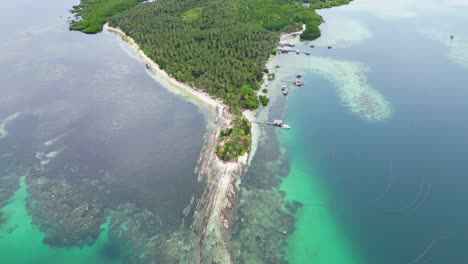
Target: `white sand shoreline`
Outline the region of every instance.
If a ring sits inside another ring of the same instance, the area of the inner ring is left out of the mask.
[[[211,108],[214,112],[225,113],[223,114],[218,114],[218,118],[222,119],[219,125],[228,124],[232,121],[232,115],[228,111],[228,107],[219,100],[214,99],[208,94],[188,85],[177,80],[159,67],[159,65],[146,55],[135,41],[119,28],[111,27],[107,22],[103,28],[108,31],[116,34],[119,36],[133,48],[137,54],[138,58],[142,60],[154,73],[164,81],[166,81],[174,87],[185,94],[191,99],[195,99],[195,103],[200,107],[200,103]],[[258,140],[261,131],[252,127],[251,134],[252,141],[251,146],[251,152],[243,156],[239,157],[238,162],[244,164],[244,165],[249,164],[253,157],[257,148]],[[245,117],[250,121],[255,120],[255,114],[258,110],[250,111],[246,110],[241,113]],[[232,162],[223,162],[226,163],[234,163]]]
[[[144,62],[158,75],[185,92],[188,92],[191,96],[196,98],[204,104],[214,109],[217,107],[222,107],[220,108],[225,109],[225,105],[219,101],[214,99],[209,95],[190,86],[177,80],[171,76],[165,71],[160,68],[158,64],[157,64],[143,52],[139,46],[131,37],[127,36],[125,32],[118,28],[111,27],[107,22],[103,27],[108,31],[117,34],[133,48],[134,48],[137,53],[138,57]]]
[[[231,205],[237,196],[238,186],[242,176],[248,168],[257,150],[262,129],[258,124],[254,123],[260,110],[264,109],[268,113],[269,107],[243,111],[242,115],[251,122],[251,147],[249,152],[238,158],[236,162],[225,162],[216,157],[215,146],[220,129],[230,125],[234,116],[228,111],[228,107],[222,102],[214,99],[209,95],[188,85],[178,81],[163,70],[141,50],[137,43],[120,29],[111,27],[107,23],[104,27],[107,31],[117,34],[135,50],[137,55],[157,76],[156,80],[172,92],[179,93],[170,89],[173,87],[185,95],[200,108],[205,105],[212,109],[209,114],[213,114],[214,127],[207,130],[204,146],[199,157],[200,167],[198,161],[195,170],[199,178],[205,176],[207,185],[197,205],[194,215],[194,226],[198,233],[198,241],[195,252],[195,263],[201,263],[205,257],[215,256],[224,263],[233,263],[233,257],[228,238],[236,208]],[[275,56],[270,57],[265,66],[272,69]],[[281,39],[293,34],[297,34],[303,31],[299,31],[285,35],[281,35]],[[268,81],[264,75],[264,85],[268,85]]]

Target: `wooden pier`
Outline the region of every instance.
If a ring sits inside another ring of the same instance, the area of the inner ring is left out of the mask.
[[[286,45],[281,45],[279,46],[281,47],[277,48],[277,52],[283,54],[287,54],[291,52],[291,53],[293,52],[297,54],[297,55],[302,54],[309,56],[311,55],[311,52],[309,51],[305,51],[297,49],[285,48],[284,46]],[[330,45],[325,47],[328,49],[332,49],[332,46]],[[315,45],[311,45],[310,48],[315,48]],[[453,36],[451,36],[451,39],[453,39]],[[295,46],[291,46],[289,47],[293,47]]]
[[[283,122],[283,120],[280,120],[276,119],[272,121],[274,122],[268,122],[254,121],[250,121],[253,123],[267,125],[269,125],[282,128],[285,129],[291,129],[291,127]]]

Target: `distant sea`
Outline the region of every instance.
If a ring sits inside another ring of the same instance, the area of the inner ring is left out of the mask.
[[[280,83],[291,84],[289,97],[279,100],[277,104],[285,104],[284,121],[293,127],[291,131],[278,131],[279,139],[290,163],[289,173],[280,186],[286,193],[286,199],[298,201],[303,205],[296,214],[295,231],[288,239],[287,260],[291,263],[339,264],[366,264],[467,263],[468,214],[464,209],[468,199],[467,191],[468,123],[466,117],[468,113],[468,31],[464,25],[468,24],[468,4],[464,1],[427,1],[423,4],[417,1],[385,1],[355,0],[350,5],[319,11],[326,22],[321,26],[323,36],[314,42],[301,43],[296,40],[296,49],[312,52],[310,56],[292,53],[278,56],[274,63],[281,66],[276,75],[280,78],[269,86],[269,92],[280,93]],[[291,86],[296,74],[301,74],[305,85],[301,87]],[[254,158],[254,163],[264,161]]]

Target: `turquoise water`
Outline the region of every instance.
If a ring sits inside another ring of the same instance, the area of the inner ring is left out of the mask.
[[[188,223],[191,217],[183,214],[185,208],[191,209],[203,187],[193,172],[201,147],[206,126],[203,110],[183,98],[172,93],[155,79],[127,44],[114,34],[105,31],[94,36],[68,30],[69,9],[79,1],[42,1],[22,0],[4,3],[0,11],[0,49],[0,152],[0,263],[24,264],[43,263],[146,263],[164,258],[177,261],[186,254],[191,234]],[[20,175],[24,175],[19,188]],[[183,246],[174,248],[171,243]]]
[[[11,198],[11,202],[0,210],[6,216],[7,222],[0,226],[0,247],[2,251],[1,259],[3,263],[35,263],[39,264],[66,263],[114,264],[123,263],[118,257],[106,254],[108,248],[112,246],[112,242],[107,239],[107,223],[102,226],[103,231],[93,245],[80,248],[52,248],[42,243],[44,236],[31,222],[32,220],[26,209],[26,201],[27,193],[26,189],[25,176],[20,177],[20,187]]]
[[[326,23],[322,26],[323,38],[316,41],[314,50],[307,44],[295,46],[299,49],[311,51],[310,57],[293,54],[279,56],[277,60],[288,80],[298,73],[304,74],[305,86],[293,89],[287,100],[287,110],[284,118],[294,129],[279,136],[290,161],[290,171],[280,187],[287,193],[287,199],[300,201],[303,205],[296,215],[295,232],[289,237],[288,260],[292,263],[345,264],[467,263],[466,243],[468,215],[464,209],[468,196],[464,190],[467,184],[468,124],[465,117],[468,113],[466,85],[468,81],[468,32],[462,25],[468,24],[468,4],[463,1],[428,1],[422,6],[416,1],[373,1],[361,0],[347,6],[321,11],[325,21],[341,21]],[[453,41],[448,37],[452,34],[456,35]]]

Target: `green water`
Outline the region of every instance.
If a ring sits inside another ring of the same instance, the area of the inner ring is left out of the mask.
[[[328,204],[328,200],[327,191],[323,182],[320,181],[319,173],[314,171],[312,164],[303,158],[309,156],[304,153],[295,153],[290,159],[290,163],[291,169],[289,175],[282,183],[282,189],[287,192],[287,199],[291,201],[299,201],[304,205],[297,213],[294,233],[288,241],[289,246],[288,257],[289,263],[304,263],[353,264],[362,263],[346,237],[341,231],[329,207],[321,206]],[[285,137],[286,144],[294,144],[291,137]]]
[[[94,264],[113,264],[122,263],[121,261],[107,257],[104,253],[106,248],[110,243],[107,238],[107,223],[102,226],[104,230],[93,245],[81,248],[52,248],[46,245],[41,242],[45,235],[31,224],[31,217],[28,213],[26,207],[26,201],[27,193],[25,179],[24,175],[20,181],[20,188],[16,191],[9,204],[2,208],[2,212],[7,218],[7,222],[0,226],[0,239],[1,257],[2,263],[29,264],[62,264],[66,263],[71,264],[81,264],[85,263]]]
[[[276,76],[290,81],[299,72],[303,77],[305,85],[300,88],[292,87],[286,101],[286,113],[280,117],[294,129],[278,133],[290,163],[290,170],[281,187],[289,201],[297,201],[304,205],[295,216],[295,229],[288,239],[287,260],[292,263],[335,264],[365,264],[468,263],[466,248],[468,215],[466,211],[467,139],[468,124],[466,120],[468,33],[466,29],[468,1],[428,1],[423,5],[414,0],[390,1],[358,0],[347,6],[320,11],[326,21],[351,21],[344,32],[339,24],[325,22],[322,27],[323,40],[316,41],[313,49],[309,43],[295,42],[297,49],[311,52],[310,56],[291,54],[278,56],[276,63],[281,66]],[[333,49],[327,49],[328,44],[333,45]]]

